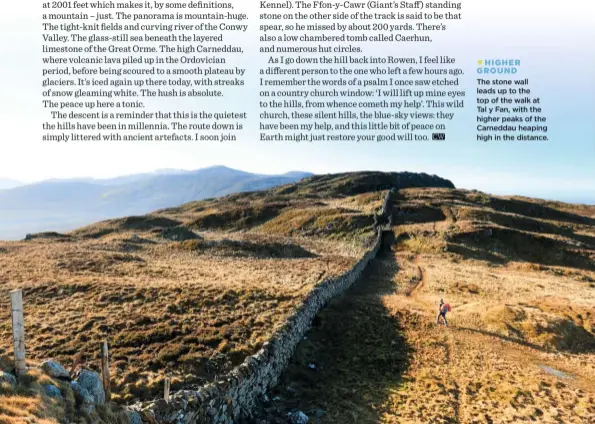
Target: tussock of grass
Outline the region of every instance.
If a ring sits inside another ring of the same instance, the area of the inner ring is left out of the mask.
[[[151,230],[157,228],[170,228],[175,227],[181,224],[181,222],[162,216],[147,215],[143,216],[134,216],[113,220],[105,221],[104,225],[111,226],[117,229],[126,230]]]
[[[99,239],[111,234],[129,231],[148,231],[158,229],[164,229],[179,226],[181,222],[167,217],[154,215],[147,215],[143,216],[134,216],[123,218],[104,221],[94,224],[72,231],[68,236],[85,239]]]
[[[421,234],[413,234],[407,238],[402,241],[400,248],[410,251],[417,254],[430,253],[439,253],[444,251],[447,245],[442,239],[433,236]]]
[[[305,209],[292,209],[283,213],[276,218],[268,222],[261,227],[261,231],[271,234],[290,236],[317,236],[321,237],[328,236],[349,237],[369,233],[372,229],[374,221],[372,216],[350,211],[346,209],[330,208],[309,208]]]
[[[161,238],[172,241],[183,241],[200,239],[201,237],[197,234],[188,228],[184,226],[178,226],[169,228],[161,229],[156,229],[151,232]]]
[[[41,233],[28,234],[25,238],[25,240],[47,239],[51,240],[55,240],[68,241],[71,239],[68,235],[55,232],[43,232]]]
[[[286,203],[265,203],[256,205],[252,204],[242,205],[202,214],[202,215],[188,223],[188,227],[198,230],[231,230],[248,229],[262,224],[276,217],[282,210],[288,206]]]
[[[302,247],[298,245],[290,243],[277,243],[273,242],[265,243],[256,243],[249,241],[224,239],[222,240],[191,240],[180,243],[179,248],[190,251],[202,253],[209,253],[215,256],[244,257],[250,257],[266,259],[277,258],[311,258],[316,256]]]

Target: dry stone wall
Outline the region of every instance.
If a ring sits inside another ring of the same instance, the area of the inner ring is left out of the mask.
[[[195,390],[184,390],[174,393],[168,403],[162,400],[134,405],[131,409],[140,413],[144,421],[154,424],[188,424],[192,423],[209,424],[227,424],[240,422],[251,416],[258,400],[271,387],[275,385],[289,362],[297,346],[311,326],[312,320],[326,303],[345,292],[361,275],[370,262],[379,252],[382,242],[382,233],[391,220],[391,199],[394,191],[388,191],[379,215],[382,219],[376,229],[377,233],[371,248],[357,263],[353,268],[339,277],[326,280],[313,289],[299,307],[262,348],[259,352],[246,358],[244,362],[236,368],[224,378]]]

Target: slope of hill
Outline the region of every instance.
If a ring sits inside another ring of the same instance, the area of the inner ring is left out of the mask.
[[[173,389],[204,383],[227,371],[257,350],[283,320],[319,282],[343,273],[357,262],[374,238],[374,216],[383,203],[386,174],[362,173],[353,175],[310,177],[304,182],[256,192],[229,195],[222,198],[193,202],[147,215],[108,220],[66,233],[40,233],[18,242],[0,242],[0,287],[5,291],[20,286],[24,291],[28,356],[33,363],[49,358],[57,359],[69,369],[81,360],[85,368],[98,369],[99,341],[108,340],[111,353],[114,398],[120,402],[151,398],[160,393],[166,375],[172,377]],[[3,298],[0,319],[0,354],[9,355],[11,335],[8,299]],[[452,186],[448,181],[419,175],[427,185]],[[407,184],[420,183],[414,177]],[[379,183],[370,183],[374,175]]]
[[[512,197],[500,197],[454,188],[450,181],[423,174],[362,172],[350,174],[312,176],[298,182],[268,189],[187,203],[141,216],[107,220],[66,233],[41,233],[19,242],[0,242],[0,286],[4,291],[21,286],[24,290],[27,345],[31,364],[53,356],[68,368],[81,361],[86,368],[98,369],[100,340],[110,342],[113,398],[120,403],[153,398],[162,392],[165,375],[172,378],[172,389],[193,388],[221,376],[258,349],[318,283],[343,273],[355,264],[373,240],[376,217],[388,188],[400,188],[393,200],[393,241],[348,295],[334,301],[319,314],[306,338],[301,342],[284,376],[260,409],[258,418],[285,424],[289,413],[304,411],[314,423],[454,423],[534,421],[548,423],[591,423],[595,417],[595,314],[595,207]],[[8,299],[3,299],[0,318],[0,357],[11,355]],[[435,325],[437,303],[442,297],[453,306],[448,328]],[[0,406],[13,401],[14,392],[1,392]],[[96,415],[72,418],[72,422],[100,422]],[[30,409],[22,417],[40,417],[39,410]],[[58,422],[46,414],[47,423]]]
[[[80,179],[76,180],[54,180],[23,186],[0,192],[0,239],[12,239],[23,238],[27,233],[43,231],[66,231],[101,219],[147,213],[157,209],[202,199],[221,196],[233,193],[265,189],[293,182],[310,174],[302,173],[293,173],[275,176],[253,174],[224,167],[213,167],[194,171],[184,171],[166,170],[149,174],[142,174],[105,180]]]
[[[315,326],[302,341],[286,373],[268,398],[276,400],[262,406],[260,416],[272,423],[286,423],[287,415],[301,409],[314,423],[504,423],[529,422],[552,423],[595,423],[595,286],[595,207],[515,197],[496,197],[473,191],[425,188],[401,190],[395,198],[393,219],[395,238],[391,252],[385,252],[348,295],[331,303],[319,316]],[[453,307],[448,315],[449,328],[435,323],[441,297]]]

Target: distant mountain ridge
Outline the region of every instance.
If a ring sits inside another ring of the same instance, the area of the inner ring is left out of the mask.
[[[45,231],[67,231],[103,219],[148,213],[158,209],[175,206],[188,202],[235,193],[265,189],[294,182],[313,174],[302,172],[292,172],[280,175],[269,175],[255,174],[220,166],[216,166],[193,171],[175,170],[161,170],[151,173],[138,174],[107,179],[97,179],[85,178],[69,180],[50,180],[0,191],[0,239],[12,239],[23,238],[27,233]]]

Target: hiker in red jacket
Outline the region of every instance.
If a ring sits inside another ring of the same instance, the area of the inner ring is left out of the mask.
[[[439,313],[437,317],[437,324],[441,323],[440,322],[440,318],[441,316],[444,321],[445,326],[449,326],[446,317],[446,313],[451,311],[451,307],[448,303],[444,303],[443,299],[441,299],[440,302],[439,309]]]

